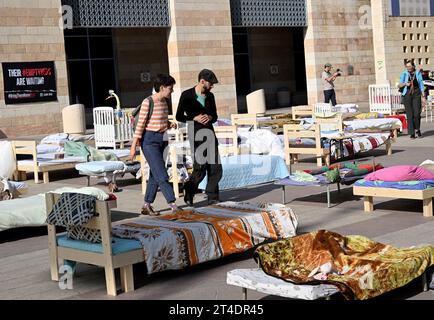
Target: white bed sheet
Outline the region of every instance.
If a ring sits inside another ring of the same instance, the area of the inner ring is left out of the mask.
[[[235,269],[227,273],[227,284],[241,287],[267,294],[289,298],[308,300],[314,300],[331,296],[339,291],[337,287],[329,284],[313,285],[297,285],[268,275],[260,269]]]
[[[349,126],[345,129],[351,131],[360,130],[390,130],[394,126],[398,126],[402,129],[402,123],[399,119],[393,118],[378,118],[374,119],[366,119],[358,120],[344,121],[344,125]]]

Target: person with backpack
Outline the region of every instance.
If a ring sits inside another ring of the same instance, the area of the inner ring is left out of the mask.
[[[169,108],[166,100],[170,97],[173,91],[173,87],[176,82],[174,78],[169,75],[158,74],[154,82],[154,87],[155,93],[143,100],[135,129],[133,141],[131,146],[129,160],[133,160],[135,156],[137,144],[141,146],[145,158],[149,166],[149,174],[146,193],[144,199],[144,203],[142,207],[141,214],[154,216],[159,214],[153,209],[152,204],[155,200],[158,189],[159,187],[162,192],[173,213],[180,211],[175,203],[176,199],[173,189],[170,184],[165,162],[165,152],[168,145],[168,140],[166,131],[171,128],[176,128],[176,124],[168,121]]]

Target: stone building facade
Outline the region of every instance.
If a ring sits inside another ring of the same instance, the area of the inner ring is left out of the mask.
[[[268,0],[269,5],[261,7],[262,0],[157,0],[153,1],[51,0],[19,0],[15,1],[0,1],[0,62],[54,61],[56,70],[57,101],[20,104],[5,104],[3,74],[0,74],[0,138],[8,138],[62,132],[61,108],[77,102],[84,103],[88,114],[88,126],[92,124],[91,109],[105,103],[105,96],[109,88],[118,92],[123,106],[136,106],[151,90],[151,82],[140,77],[165,72],[174,76],[177,82],[172,99],[172,109],[175,110],[181,92],[195,84],[198,72],[203,68],[213,69],[221,82],[214,88],[220,117],[228,117],[231,113],[245,112],[245,94],[264,87],[269,108],[280,107],[276,93],[283,88],[291,93],[291,100],[288,106],[322,101],[323,96],[320,76],[325,63],[329,62],[343,71],[343,76],[336,81],[337,98],[340,103],[368,103],[368,84],[388,82],[394,84],[402,68],[404,59],[414,58],[417,64],[429,69],[434,60],[434,49],[431,44],[434,37],[434,11],[429,0],[421,0],[422,9],[411,11],[405,0],[321,0]],[[73,30],[65,30],[58,25],[66,19],[63,5],[71,5],[74,16]],[[122,16],[127,10],[131,12],[127,18]],[[97,13],[104,9],[105,16]]]

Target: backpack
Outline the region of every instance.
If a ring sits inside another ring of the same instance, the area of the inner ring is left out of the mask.
[[[136,127],[139,120],[139,117],[141,108],[141,104],[140,104],[132,111],[133,121],[133,132],[137,131],[136,130]],[[154,106],[154,102],[151,95],[145,99],[148,99],[149,103],[149,110],[147,119],[144,125],[144,127],[145,129],[153,113]]]

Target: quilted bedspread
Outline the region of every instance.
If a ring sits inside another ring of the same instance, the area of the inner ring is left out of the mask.
[[[291,237],[295,235],[298,222],[294,213],[286,206],[278,204],[257,204],[230,202],[224,202],[215,205],[182,212],[154,217],[148,216],[132,219],[122,224],[113,227],[113,235],[119,237],[139,240],[143,246],[147,268],[149,274],[166,270],[174,270],[183,268],[219,258],[235,253],[243,252],[267,240],[274,240]]]
[[[225,157],[221,159],[223,171],[222,178],[219,183],[219,189],[221,190],[234,189],[270,182],[288,177],[289,173],[288,169],[283,159],[278,156],[263,155],[247,154]],[[199,185],[199,189],[206,190],[207,178],[206,176],[205,178]]]
[[[359,235],[344,236],[330,231],[320,230],[258,247],[254,253],[255,260],[259,262],[265,273],[297,284],[314,284],[327,283],[336,285],[346,298],[366,299],[375,297],[392,290],[403,286],[424,273],[426,269],[434,264],[434,247],[429,245],[410,248],[396,248],[386,244],[378,243]],[[318,273],[318,267],[328,265],[329,269]]]

